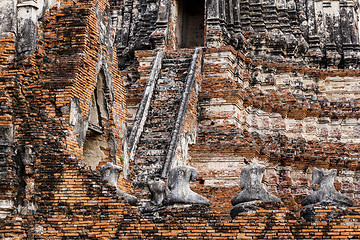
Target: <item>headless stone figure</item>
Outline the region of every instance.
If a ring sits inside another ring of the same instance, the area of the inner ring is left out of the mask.
[[[282,202],[279,198],[269,193],[265,190],[261,184],[265,169],[265,166],[259,164],[255,162],[245,167],[241,171],[241,179],[240,185],[243,190],[230,201],[234,207],[231,211],[230,214],[232,218],[236,217],[238,213],[248,211],[256,207],[256,201],[269,202]]]
[[[152,213],[157,212],[164,209],[165,208],[165,204],[167,193],[168,195],[168,190],[165,182],[158,177],[155,177],[155,178],[149,181],[148,180],[147,186],[149,190],[151,195],[150,196],[151,200],[150,202],[146,202],[144,206],[140,208],[140,212],[145,213]]]
[[[160,179],[161,178],[156,177],[155,179],[148,182],[148,188],[151,194],[151,204],[155,206],[161,206],[163,203],[165,199],[167,194],[167,190],[165,182]]]
[[[190,181],[195,181],[197,177],[197,173],[196,169],[191,167],[182,166],[180,167],[176,167],[171,170],[169,174],[168,181],[168,185],[170,192],[167,198],[167,204],[174,204],[178,203],[183,204],[200,204],[209,205],[212,203],[208,199],[194,192],[190,188]]]
[[[320,169],[314,168],[312,176],[312,181],[311,186],[314,191],[302,201],[302,205],[305,206],[313,204],[323,205],[327,205],[332,204],[330,205],[353,206],[353,201],[347,197],[341,194],[335,189],[334,184],[334,180],[337,173],[337,169],[326,170],[328,169]]]
[[[121,170],[122,172],[122,167],[115,165],[112,163],[107,163],[107,164],[100,167],[99,170],[102,177],[105,180],[112,186],[116,187],[116,191],[117,195],[122,197],[132,205],[136,205],[138,201],[136,197],[126,193],[118,188],[117,185],[117,181],[120,175]]]
[[[314,168],[312,178],[311,186],[314,191],[302,201],[302,205],[306,207],[301,211],[301,215],[307,220],[310,221],[314,220],[315,215],[314,206],[335,206],[341,208],[351,206],[353,205],[353,201],[349,198],[341,194],[335,189],[334,184],[334,180],[337,173],[337,169],[330,169],[332,170]]]

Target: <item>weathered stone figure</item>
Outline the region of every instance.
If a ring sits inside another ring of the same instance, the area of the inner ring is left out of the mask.
[[[279,198],[267,192],[263,187],[261,183],[265,170],[265,166],[259,164],[255,162],[253,162],[241,170],[241,174],[240,185],[243,190],[230,201],[235,207],[231,210],[230,214],[232,218],[236,217],[238,213],[251,210],[252,208],[256,207],[256,201],[269,202],[282,202]]]
[[[340,208],[344,207],[353,206],[353,201],[349,198],[341,194],[335,189],[334,184],[334,180],[337,173],[337,169],[322,169],[314,168],[312,175],[312,179],[311,186],[314,191],[302,201],[302,205],[306,207],[301,211],[301,214],[304,218],[309,221],[313,220],[315,215],[314,206],[335,206]]]
[[[103,179],[107,181],[108,181],[109,184],[115,187],[117,187],[117,181],[119,177],[122,170],[122,167],[115,165],[112,163],[107,163],[107,164],[100,167],[99,170]]]
[[[167,204],[174,204],[178,203],[185,204],[200,204],[209,205],[212,203],[208,199],[194,192],[190,188],[190,181],[195,181],[197,177],[197,172],[195,168],[184,166],[180,166],[182,167],[177,167],[172,169],[169,174],[168,179],[168,185],[170,192],[167,198]]]
[[[154,180],[150,180],[148,183],[148,187],[151,194],[151,204],[158,206],[162,205],[164,200],[165,200],[167,193],[166,183],[159,178],[157,176]]]
[[[107,163],[107,164],[100,167],[99,170],[103,179],[109,182],[109,184],[115,187],[116,187],[117,191],[116,190],[117,195],[122,197],[132,205],[136,205],[138,201],[138,199],[136,197],[126,193],[118,188],[117,185],[117,181],[120,175],[121,170],[122,172],[122,167],[115,165],[112,163]]]
[[[329,169],[331,170],[314,168],[312,178],[311,186],[314,191],[302,201],[302,205],[305,206],[313,204],[324,205],[330,205],[328,204],[343,206],[353,206],[353,201],[347,197],[341,194],[335,189],[334,184],[334,180],[337,173],[337,169]]]

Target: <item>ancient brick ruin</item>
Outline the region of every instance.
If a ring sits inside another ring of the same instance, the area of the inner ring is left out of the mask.
[[[1,0],[0,8],[0,239],[360,239],[360,71],[359,2],[355,0],[202,0]]]

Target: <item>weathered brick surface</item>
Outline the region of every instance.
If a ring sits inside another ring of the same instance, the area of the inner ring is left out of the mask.
[[[35,55],[16,60],[14,36],[1,37],[1,128],[11,127],[15,143],[9,143],[10,152],[3,150],[5,166],[1,165],[1,172],[5,169],[7,174],[1,178],[1,200],[11,200],[13,205],[12,209],[7,209],[6,214],[12,213],[1,222],[0,237],[5,238],[11,237],[24,239],[41,238],[45,239],[54,238],[80,237],[98,239],[102,237],[116,235],[108,227],[107,223],[123,216],[127,205],[120,207],[121,199],[115,196],[115,189],[105,185],[96,172],[87,170],[83,158],[83,148],[79,143],[79,134],[70,123],[72,103],[75,99],[79,102],[80,118],[75,120],[88,119],[91,98],[101,68],[108,79],[106,97],[109,104],[109,117],[103,120],[104,138],[114,138],[112,149],[103,149],[108,155],[100,165],[108,161],[114,161],[121,166],[122,146],[122,137],[126,130],[123,125],[126,117],[125,91],[119,77],[114,48],[109,53],[106,39],[101,38],[101,34],[112,34],[100,26],[110,20],[106,12],[106,2],[82,1],[76,3],[63,1],[60,7],[51,9],[39,24],[39,35],[38,44]],[[129,190],[131,185],[119,180],[120,189]],[[109,212],[108,216],[102,215],[102,208]],[[87,230],[89,226],[93,226],[91,231]]]
[[[122,166],[123,149],[126,145],[126,120],[131,125],[156,53],[152,34],[158,26],[159,1],[110,1],[114,11],[110,14],[108,2],[100,0],[81,0],[77,1],[61,1],[60,6],[51,9],[38,23],[39,37],[34,55],[20,58],[15,51],[15,37],[11,35],[0,38],[0,214],[5,217],[0,222],[0,238],[21,239],[360,239],[359,122],[358,69],[344,70],[338,68],[356,68],[355,57],[337,65],[329,58],[320,61],[314,53],[300,57],[312,59],[310,66],[296,56],[294,44],[282,50],[280,42],[271,42],[273,37],[264,33],[264,28],[271,32],[277,23],[268,15],[279,12],[282,31],[289,34],[298,28],[296,14],[291,5],[287,10],[258,2],[240,1],[241,21],[233,22],[233,11],[227,11],[206,28],[206,46],[197,63],[196,74],[196,86],[192,89],[176,155],[177,163],[197,167],[200,179],[192,185],[192,189],[212,201],[212,206],[169,206],[159,212],[147,214],[141,213],[116,195],[116,189],[102,180],[96,168],[110,161]],[[166,149],[182,91],[188,60],[178,60],[190,57],[194,50],[175,50],[176,19],[170,16],[169,41],[164,48],[168,57],[163,67],[137,157],[130,167],[132,179],[140,163],[158,173],[164,157],[147,154],[152,150]],[[231,198],[241,191],[238,184],[241,168],[254,157],[267,166],[263,182],[265,189],[282,199],[282,204],[261,204],[252,212],[242,213],[234,220],[230,220]],[[310,192],[311,173],[314,167],[333,168],[338,170],[335,188],[355,201],[355,206],[340,210],[330,206],[317,207],[315,222],[307,222],[300,216],[301,202]],[[104,93],[109,117],[102,118],[103,136],[109,144],[101,149],[104,155],[92,170],[84,157],[84,133],[80,131],[88,121],[91,103],[101,68],[107,80]],[[119,178],[117,187],[129,193],[133,193],[132,183]],[[117,31],[115,47],[110,21],[119,25],[114,26]],[[241,30],[247,40],[231,38]],[[257,56],[243,54],[247,48]],[[228,2],[220,10],[232,9]],[[119,73],[118,66],[127,68]],[[151,161],[158,161],[157,169]],[[286,58],[267,57],[279,55]],[[346,29],[343,21],[341,29]]]
[[[11,94],[11,87],[15,79],[13,67],[9,63],[13,61],[15,54],[15,39],[13,34],[0,38],[0,80],[1,84],[0,89],[1,93],[0,102],[1,109],[0,110],[0,121],[1,137],[0,148],[1,152],[0,159],[0,180],[1,178],[0,189],[1,194],[0,197],[1,204],[0,209],[0,213],[8,214],[10,212],[14,210],[14,200],[16,196],[16,189],[19,185],[19,181],[16,175],[16,170],[11,160],[13,153],[12,149],[13,141],[11,133],[14,121],[12,115],[13,110],[9,94]]]
[[[190,146],[190,164],[199,170],[199,176],[206,186],[219,187],[225,185],[238,185],[240,170],[245,164],[245,159],[258,158],[267,166],[264,182],[269,191],[279,196],[289,209],[297,211],[301,208],[300,203],[309,192],[310,174],[312,167],[331,168],[339,169],[338,182],[345,194],[357,201],[359,192],[358,173],[359,157],[357,149],[357,117],[356,96],[346,101],[332,97],[328,101],[326,88],[318,88],[315,92],[313,85],[309,93],[303,88],[295,88],[293,83],[284,84],[281,76],[282,68],[274,64],[276,71],[272,70],[272,82],[267,82],[267,72],[257,70],[253,72],[243,66],[249,61],[237,55],[229,48],[207,50],[204,65],[204,81],[202,85],[202,90],[199,94],[199,128],[197,135],[196,143]],[[325,71],[308,69],[302,73],[302,79],[298,80],[293,76],[286,78],[290,81],[304,83],[307,78],[307,84],[316,83],[313,73]],[[243,73],[239,79],[235,73],[236,67]],[[215,205],[221,205],[223,200],[216,199]],[[333,74],[341,74],[340,70]],[[257,82],[252,83],[254,77]],[[236,191],[230,195],[237,195]],[[343,119],[337,122],[339,118]]]

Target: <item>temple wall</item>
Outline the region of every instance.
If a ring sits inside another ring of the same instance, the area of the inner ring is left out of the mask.
[[[360,239],[360,192],[359,153],[360,135],[358,81],[360,75],[358,54],[359,48],[356,22],[358,7],[357,1],[261,1],[223,0],[205,1],[205,46],[196,64],[195,85],[192,89],[173,163],[194,167],[199,173],[191,172],[191,189],[212,202],[210,206],[186,203],[145,207],[152,200],[145,181],[142,187],[147,193],[142,195],[132,186],[140,173],[135,171],[141,158],[129,161],[127,140],[158,50],[165,50],[165,67],[160,69],[162,89],[149,129],[163,128],[167,130],[173,127],[173,120],[156,122],[157,113],[177,115],[174,109],[181,100],[180,86],[188,72],[187,66],[195,49],[178,49],[176,1],[133,0],[17,1],[3,0],[0,6],[0,239],[285,239]],[[267,192],[279,198],[281,202],[257,202],[254,209],[230,219],[231,199],[244,189],[240,188],[242,170],[255,160],[264,165],[264,176],[259,183]],[[312,177],[316,168],[337,169],[333,188],[353,202],[353,206],[343,207],[318,205],[314,206],[314,221],[306,221],[302,214],[304,198],[315,192]],[[158,137],[145,142],[141,150],[147,159],[142,164],[156,179],[164,161],[149,157],[151,152],[168,151],[149,148],[160,144],[165,131],[153,131],[148,136]],[[109,162],[124,168],[116,187],[102,177],[99,168]],[[131,207],[121,191],[145,197]],[[162,176],[165,186],[168,178]]]

